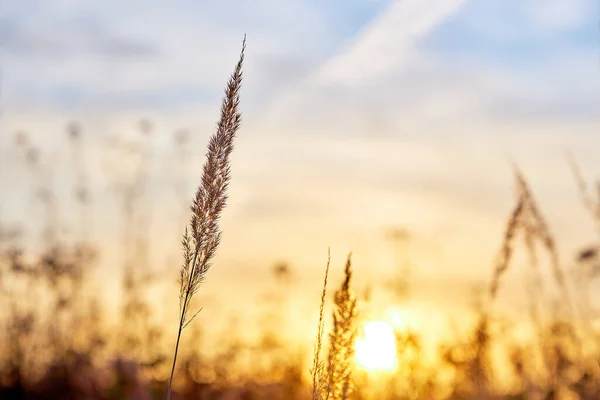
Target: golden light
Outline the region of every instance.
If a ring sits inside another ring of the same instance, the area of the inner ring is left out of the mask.
[[[390,371],[396,369],[397,365],[396,348],[396,340],[393,328],[390,324],[380,321],[371,321],[364,326],[364,336],[357,338],[355,347],[357,363],[360,367],[372,372],[379,371]]]
[[[393,308],[387,311],[389,321],[394,328],[401,331],[410,329],[413,330],[419,328],[420,322],[414,312],[411,312],[410,310],[398,308]]]

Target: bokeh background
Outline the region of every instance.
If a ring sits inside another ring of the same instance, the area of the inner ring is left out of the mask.
[[[184,334],[185,353],[178,393],[193,398],[252,395],[258,398],[305,398],[325,264],[331,247],[333,286],[340,281],[348,252],[352,252],[355,292],[360,301],[361,328],[370,321],[384,322],[396,331],[399,366],[377,373],[357,363],[363,398],[508,398],[598,398],[598,385],[574,390],[575,383],[598,381],[596,252],[598,219],[590,209],[600,206],[600,194],[594,179],[600,176],[600,5],[594,0],[494,0],[208,1],[8,0],[0,5],[0,268],[3,385],[7,398],[139,398],[161,398],[176,333],[181,234],[189,218],[188,207],[200,178],[208,139],[215,129],[223,89],[237,59],[244,32],[248,37],[241,102],[244,118],[233,155],[230,200],[222,218],[223,242],[195,303],[204,309]],[[508,217],[516,201],[513,164],[523,172],[553,233],[578,311],[567,308],[543,255],[539,263],[547,317],[531,335],[531,257],[521,239],[493,310],[497,331],[486,326],[486,337],[515,337],[514,342],[496,344],[499,356],[486,362],[485,384],[463,363],[441,357],[448,345],[476,348],[478,324]],[[546,366],[522,366],[512,355],[528,340],[541,343]],[[569,369],[550,356],[563,340],[569,342]],[[582,180],[588,183],[590,205],[582,201]],[[410,351],[407,337],[420,344]]]

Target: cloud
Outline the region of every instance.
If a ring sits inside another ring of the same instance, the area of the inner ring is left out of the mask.
[[[279,2],[262,1],[252,4],[238,0],[226,0],[215,3],[185,1],[180,3],[156,1],[84,0],[73,5],[63,0],[12,2],[0,12],[0,60],[4,78],[4,90],[10,106],[17,108],[57,107],[68,109],[102,107],[132,107],[158,109],[217,103],[221,95],[222,87],[236,59],[243,32],[248,34],[247,60],[245,76],[249,104],[256,109],[293,82],[304,77],[374,16],[388,0],[323,3],[312,1],[290,0],[283,7]],[[31,8],[37,10],[34,17],[30,12]]]
[[[382,74],[391,70],[396,70],[402,67],[407,60],[408,54],[419,39],[425,36],[448,18],[464,4],[466,0],[397,0],[390,5],[388,10],[369,26],[347,50],[327,62],[316,74],[315,79],[321,84],[343,84],[352,85]]]
[[[98,26],[79,26],[82,24],[57,24],[33,31],[28,29],[23,24],[19,24],[14,22],[0,22],[0,49],[5,56],[20,56],[32,61],[41,58],[50,58],[55,62],[64,57],[82,56],[87,54],[96,56],[113,58],[134,57],[144,57],[156,55],[158,48],[151,43],[127,38],[115,35]]]
[[[275,126],[286,123],[298,131],[312,131],[319,130],[349,135],[353,134],[403,136],[420,127],[421,135],[440,137],[435,132],[445,125],[461,126],[466,120],[487,121],[490,125],[503,120],[519,121],[574,120],[582,118],[588,121],[598,120],[596,111],[600,105],[600,82],[597,78],[597,24],[590,11],[599,7],[591,0],[555,0],[551,5],[556,11],[540,10],[542,3],[537,0],[491,0],[486,2],[439,2],[437,7],[426,8],[423,2],[397,2],[367,28],[346,51],[333,57],[313,74],[273,103],[265,118]]]
[[[395,0],[357,36],[353,43],[340,53],[332,56],[306,78],[292,87],[280,98],[274,99],[272,105],[265,113],[268,117],[282,121],[288,119],[290,110],[295,110],[315,121],[315,125],[322,123],[324,118],[338,117],[331,109],[345,110],[344,115],[348,115],[348,109],[353,107],[346,103],[351,95],[359,99],[365,90],[381,89],[381,82],[387,78],[390,73],[396,73],[405,67],[415,55],[414,49],[419,40],[426,36],[461,7],[465,0]],[[367,102],[373,100],[373,96],[366,96]]]

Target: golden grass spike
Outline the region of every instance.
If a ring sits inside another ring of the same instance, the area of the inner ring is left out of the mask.
[[[353,391],[352,376],[352,371],[354,367],[354,344],[357,333],[356,325],[357,313],[357,301],[351,289],[352,272],[351,265],[351,255],[349,255],[347,261],[345,269],[345,278],[340,288],[336,291],[334,299],[335,307],[333,314],[333,327],[330,339],[328,361],[328,372],[327,399],[336,400],[347,400],[351,395]]]
[[[228,82],[222,102],[221,113],[216,133],[210,138],[206,160],[204,164],[201,181],[191,207],[192,214],[190,223],[191,233],[186,229],[182,240],[184,261],[180,272],[180,309],[178,333],[167,394],[167,400],[171,399],[172,385],[180,340],[182,331],[197,314],[197,312],[189,319],[188,315],[191,301],[205,277],[220,241],[221,233],[219,229],[218,222],[227,200],[227,190],[230,179],[230,155],[233,149],[233,141],[241,123],[241,114],[238,110],[246,39],[245,34],[239,60]]]
[[[556,246],[554,238],[545,219],[542,214],[532,193],[521,171],[515,166],[515,177],[516,175],[519,190],[523,198],[526,211],[533,220],[534,228],[534,232],[550,256],[553,277],[566,303],[574,312],[574,305],[571,299],[563,270],[561,266],[558,250]]]

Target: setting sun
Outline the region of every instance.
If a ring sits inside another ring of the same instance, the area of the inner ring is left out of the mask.
[[[395,336],[392,326],[385,322],[377,321],[371,321],[364,326],[364,335],[356,340],[356,356],[357,362],[360,367],[370,371],[388,371],[396,369],[397,365]]]

